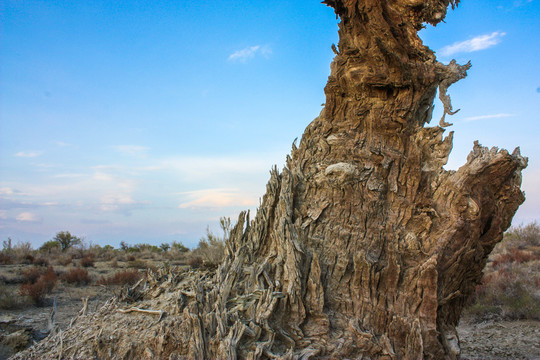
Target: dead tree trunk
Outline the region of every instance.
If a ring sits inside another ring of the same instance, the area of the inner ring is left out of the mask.
[[[520,190],[521,172],[527,162],[519,153],[485,149],[476,143],[465,165],[456,172],[443,170],[452,146],[452,132],[443,139],[444,116],[437,127],[424,127],[430,120],[437,87],[446,113],[453,114],[450,99],[446,94],[447,87],[465,76],[470,64],[461,66],[453,62],[446,66],[436,61],[433,52],[423,45],[417,34],[424,21],[435,24],[443,19],[450,1],[326,0],[341,19],[339,30],[340,39],[326,89],[326,104],[319,117],[308,126],[298,148],[294,148],[282,174],[274,170],[261,207],[254,221],[242,233],[243,219],[231,240],[231,256],[222,270],[226,272],[221,289],[231,289],[226,298],[259,292],[262,298],[238,313],[238,323],[254,323],[259,341],[266,339],[264,350],[280,356],[316,354],[333,358],[360,357],[398,359],[453,359],[459,356],[459,345],[455,328],[466,299],[470,296],[479,280],[488,255],[508,227],[515,212],[525,198]],[[256,353],[258,344],[242,337],[243,356],[249,357]],[[248,268],[250,273],[244,276],[234,270]]]
[[[265,196],[253,222],[243,213],[227,244],[227,257],[210,281],[201,274],[175,281],[170,275],[166,282],[145,292],[148,298],[162,299],[139,307],[170,305],[161,325],[149,325],[152,341],[135,341],[133,335],[117,327],[128,323],[127,314],[103,311],[103,317],[117,328],[108,332],[100,328],[85,330],[91,340],[79,347],[79,353],[119,358],[137,354],[160,357],[203,359],[266,358],[297,359],[319,358],[394,359],[458,359],[459,345],[455,329],[463,306],[480,279],[488,254],[502,237],[524,196],[520,190],[521,172],[527,161],[517,150],[512,154],[475,145],[465,165],[456,172],[443,170],[452,146],[452,132],[443,138],[445,119],[437,126],[428,128],[437,87],[447,115],[453,111],[445,89],[464,76],[471,65],[441,64],[416,35],[424,22],[436,24],[444,18],[448,5],[455,6],[456,0],[325,0],[341,19],[339,30],[340,39],[325,92],[327,101],[320,115],[306,129],[298,148],[294,147],[283,171],[272,170]],[[77,337],[66,330],[64,342]],[[106,335],[117,340],[109,344]]]

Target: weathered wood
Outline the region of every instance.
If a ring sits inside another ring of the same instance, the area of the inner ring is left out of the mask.
[[[325,90],[326,102],[321,114],[306,128],[298,147],[294,146],[283,172],[273,168],[262,203],[253,221],[242,212],[226,244],[226,261],[213,273],[187,273],[153,274],[144,290],[131,290],[142,298],[140,307],[159,306],[170,314],[159,324],[148,325],[148,332],[127,333],[129,320],[107,307],[98,314],[102,322],[114,323],[116,328],[101,330],[96,340],[115,335],[114,344],[92,340],[64,350],[64,356],[76,356],[74,351],[106,358],[125,358],[134,353],[148,353],[160,358],[217,359],[307,359],[311,358],[400,359],[458,359],[459,343],[455,329],[464,305],[480,279],[488,254],[502,237],[524,196],[521,191],[521,171],[528,164],[517,148],[511,155],[505,150],[487,149],[476,143],[465,165],[455,172],[442,169],[452,148],[452,131],[444,138],[445,116],[438,126],[428,128],[437,88],[446,114],[455,113],[446,91],[450,85],[465,76],[471,65],[440,64],[432,51],[423,45],[417,34],[423,23],[436,24],[444,19],[448,5],[455,6],[458,0],[325,0],[341,19],[339,30],[340,39]],[[81,318],[75,327],[65,332],[65,342],[86,324]],[[25,355],[29,357],[46,354],[51,345],[41,344],[41,349]]]

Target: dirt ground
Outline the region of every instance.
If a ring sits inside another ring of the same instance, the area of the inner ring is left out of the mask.
[[[458,329],[462,351],[462,359],[467,360],[524,359],[531,360],[535,359],[540,360],[540,321],[525,320],[521,321],[506,321],[490,322],[477,324],[463,320]],[[70,289],[69,294],[61,289],[57,289],[57,323],[63,330],[68,326],[70,321],[80,310],[82,306],[79,295],[89,295],[91,291],[93,295],[89,300],[88,307],[89,313],[94,311],[99,307],[113,294],[95,286],[91,286],[90,289]],[[32,329],[34,336],[45,336],[52,306],[40,308],[33,307],[24,310],[3,312],[0,318],[0,331],[5,332],[10,328],[12,334],[23,329]],[[0,360],[7,359],[13,352],[0,346]]]
[[[88,298],[87,313],[94,312],[119,291],[119,286],[104,286],[94,285],[80,286],[70,285],[59,281],[52,293],[47,295],[43,305],[39,307],[28,303],[22,303],[17,309],[9,310],[4,309],[0,310],[0,360],[6,359],[16,351],[20,351],[28,345],[40,340],[48,335],[49,324],[53,307],[54,301],[56,298],[56,310],[53,323],[60,329],[64,329],[69,326],[71,319],[76,316],[83,306],[82,298]],[[23,270],[31,265],[0,265],[0,280],[6,283],[1,290],[17,295],[20,286],[19,279]],[[88,269],[90,275],[94,281],[99,279],[103,276],[107,277],[116,272],[127,269],[127,264],[121,262],[119,266],[114,268],[110,266],[110,262],[96,262],[95,266]],[[55,265],[54,270],[62,273],[66,272],[74,266],[65,266]]]
[[[6,359],[16,351],[22,350],[27,346],[45,337],[48,333],[49,321],[53,307],[53,299],[56,299],[56,308],[55,323],[61,330],[68,327],[72,318],[76,316],[83,307],[81,298],[88,298],[88,304],[87,313],[93,313],[109,299],[114,296],[121,290],[117,287],[92,285],[86,286],[69,286],[60,282],[52,294],[48,295],[46,305],[41,307],[27,306],[14,310],[0,310],[0,360]],[[462,353],[462,359],[469,360],[521,359],[540,359],[540,321],[527,320],[517,321],[492,321],[480,323],[476,323],[465,317],[458,328]],[[95,268],[91,269],[94,278],[112,273],[113,269],[107,268],[106,264],[96,264]],[[20,270],[16,267],[1,267],[0,271],[5,279],[16,275]],[[19,285],[6,285],[3,291],[14,291]]]
[[[540,321],[529,320],[511,321],[492,321],[476,324],[463,318],[458,329],[462,353],[462,359],[467,360],[523,359],[534,360],[532,359],[540,360]]]
[[[53,299],[56,298],[56,304],[55,323],[60,329],[64,329],[68,327],[72,318],[76,316],[83,306],[81,298],[88,298],[88,305],[87,312],[90,313],[95,311],[105,303],[113,295],[114,289],[98,286],[70,287],[59,285],[48,298],[46,305],[41,307],[29,306],[25,308],[13,310],[2,310],[0,314],[0,360],[6,359],[13,354],[15,350],[21,350],[25,348],[27,344],[31,344],[47,336],[49,324],[53,307]]]

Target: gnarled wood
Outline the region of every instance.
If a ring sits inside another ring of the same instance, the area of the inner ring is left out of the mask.
[[[99,312],[101,321],[116,324],[111,329],[89,330],[98,340],[82,342],[76,348],[80,354],[116,358],[148,353],[161,358],[219,359],[232,358],[255,359],[363,358],[380,359],[458,359],[459,343],[455,329],[463,306],[479,280],[487,257],[510,223],[524,196],[520,190],[521,172],[528,162],[519,153],[481,147],[477,142],[465,165],[457,171],[443,170],[452,146],[452,131],[444,138],[445,117],[438,126],[428,128],[437,88],[446,114],[454,113],[446,89],[464,76],[471,65],[440,64],[432,51],[423,45],[417,34],[423,23],[437,24],[444,18],[448,6],[456,6],[457,0],[326,0],[341,19],[339,27],[340,39],[326,89],[326,105],[319,116],[307,127],[298,148],[294,147],[281,174],[273,168],[264,198],[253,221],[243,212],[227,243],[227,256],[215,274],[189,273],[156,274],[144,292],[139,307],[153,308],[157,302],[168,315],[158,324],[150,324],[134,335],[126,330],[130,321],[107,306]],[[52,352],[51,342],[40,344],[33,354]],[[64,342],[76,333],[75,327],[64,332]],[[107,333],[115,337],[114,345],[105,341]]]

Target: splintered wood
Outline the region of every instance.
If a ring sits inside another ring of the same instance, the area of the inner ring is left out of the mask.
[[[465,164],[457,171],[443,170],[452,147],[453,131],[444,136],[448,124],[443,116],[439,126],[428,127],[438,87],[446,116],[455,112],[446,91],[451,84],[465,77],[470,64],[440,64],[431,50],[423,45],[416,32],[426,23],[436,24],[444,19],[448,5],[455,6],[458,0],[326,0],[340,18],[339,39],[325,92],[327,98],[322,112],[306,129],[297,148],[295,144],[283,170],[273,169],[261,204],[253,220],[242,212],[226,244],[226,260],[214,271],[159,270],[122,295],[129,305],[115,300],[96,313],[81,316],[75,325],[62,333],[62,358],[109,359],[149,358],[174,359],[458,359],[460,351],[456,329],[462,309],[481,277],[486,258],[507,228],[524,195],[521,191],[521,173],[528,161],[519,152],[485,148],[476,143]],[[58,357],[57,341],[53,335],[15,359],[37,359]]]

